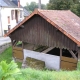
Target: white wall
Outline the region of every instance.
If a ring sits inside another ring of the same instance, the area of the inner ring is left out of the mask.
[[[1,6],[0,8],[0,36],[2,36],[2,28],[1,17]]]
[[[46,68],[50,69],[59,70],[60,68],[60,56],[51,55],[43,53],[32,51],[24,49],[23,51],[24,53],[24,60],[26,60],[26,57],[30,57],[33,58],[44,61],[45,63]]]
[[[11,18],[11,10],[19,10],[17,11],[22,10],[24,9],[22,8],[5,8],[5,7],[1,9],[1,13],[2,23],[3,33],[4,35],[4,30],[8,30],[8,25],[11,25],[11,30],[14,26],[15,28],[15,25],[17,25],[15,18],[13,21]],[[19,12],[18,17],[19,23],[22,19],[23,21],[24,15],[21,19],[20,17],[20,14]],[[10,16],[10,24],[8,24],[8,16]]]

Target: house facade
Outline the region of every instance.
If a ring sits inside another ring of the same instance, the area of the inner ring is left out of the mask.
[[[27,14],[26,12],[26,15],[24,15],[25,13],[24,14],[24,9],[20,4],[20,0],[0,0],[0,36],[2,36],[16,25],[21,22],[24,18],[24,17],[29,15],[29,13],[26,9]]]

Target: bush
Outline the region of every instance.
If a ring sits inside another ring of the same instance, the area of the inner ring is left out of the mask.
[[[11,61],[10,64],[6,63],[6,61],[1,61],[0,64],[0,80],[17,80],[14,78],[20,74],[20,69],[19,71],[18,66],[15,62],[14,64],[14,61]]]

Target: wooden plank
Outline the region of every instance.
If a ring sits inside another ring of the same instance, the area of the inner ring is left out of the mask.
[[[77,59],[76,61],[74,58],[62,57],[61,56],[61,60],[64,61],[68,62],[77,63]]]
[[[68,70],[75,70],[77,68],[77,64],[67,62],[61,61],[61,69]]]
[[[42,52],[42,53],[46,53],[53,49],[55,47],[51,47],[47,49],[43,51]]]
[[[78,59],[74,53],[70,50],[69,51],[73,57],[74,58],[77,60]]]
[[[14,54],[15,53],[19,52],[17,53],[21,52],[20,53],[23,51],[17,50],[13,50]]]
[[[13,50],[24,50],[20,47],[14,47],[13,45]]]
[[[13,56],[18,59],[23,59],[24,58],[23,53],[24,52],[13,50]]]

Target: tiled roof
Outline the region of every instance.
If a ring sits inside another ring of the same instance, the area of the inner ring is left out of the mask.
[[[0,0],[0,6],[7,6],[8,8],[8,5],[2,0]]]
[[[25,22],[29,19],[36,14],[40,15],[42,17],[46,20],[51,24],[57,28],[58,29],[64,34],[72,40],[78,45],[80,46],[80,18],[73,13],[69,10],[35,10],[31,15],[27,17],[20,23],[16,26],[9,32],[4,36],[8,35],[7,36],[13,32],[15,31],[13,30],[15,30],[19,27]]]
[[[8,7],[19,7],[11,1],[9,0],[0,0],[0,2],[1,6]]]
[[[28,11],[24,8],[23,7],[24,15],[24,16],[28,16],[30,14],[29,11]]]

